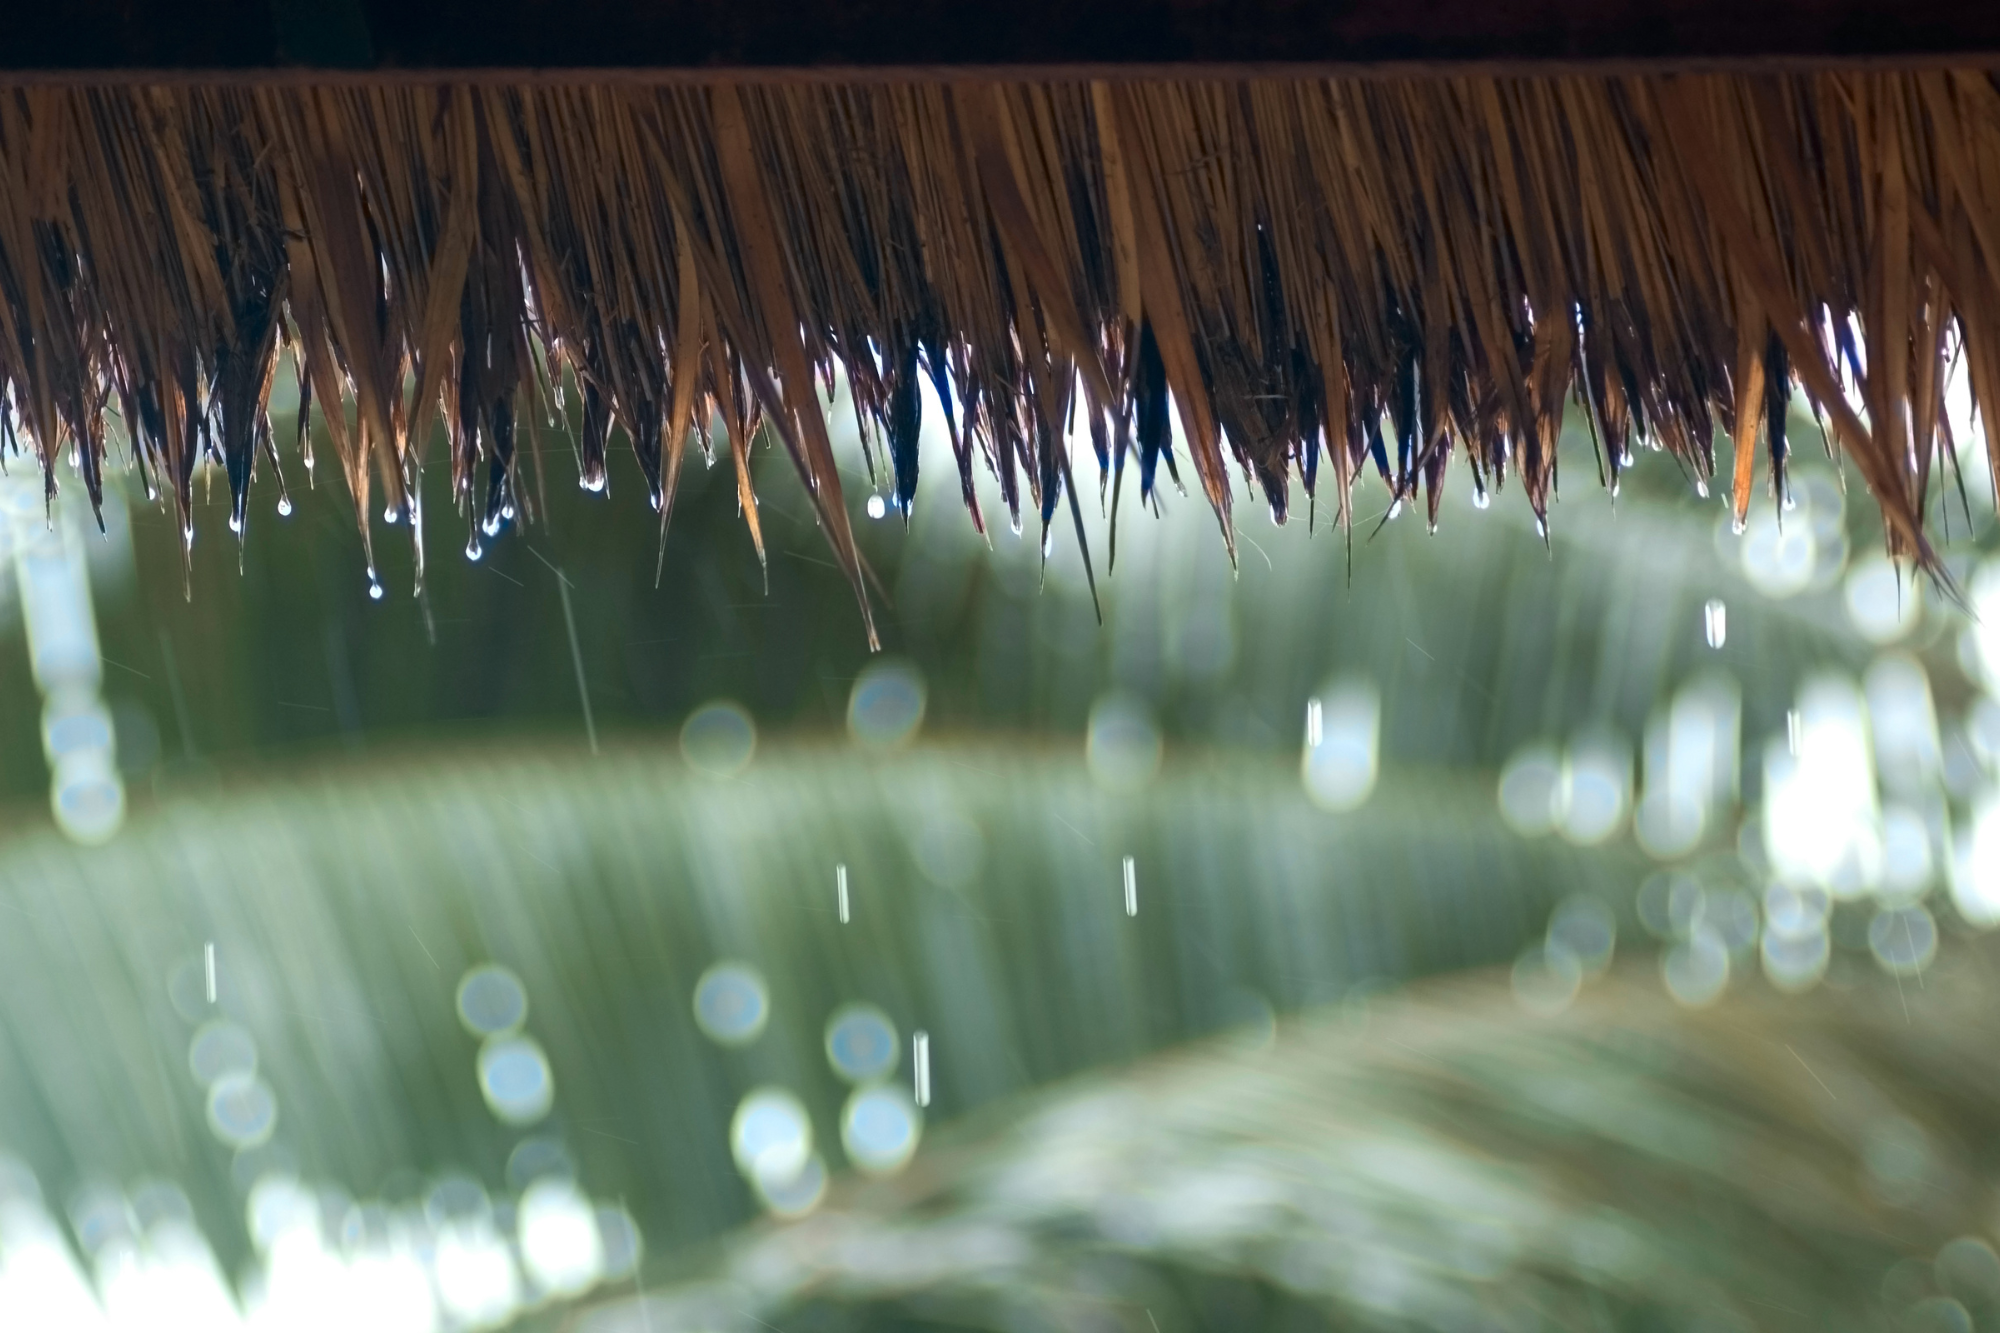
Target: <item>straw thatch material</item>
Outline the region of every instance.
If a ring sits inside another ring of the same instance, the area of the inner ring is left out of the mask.
[[[1148,493],[1160,462],[1200,487],[1230,534],[1233,460],[1281,520],[1329,468],[1340,521],[1365,471],[1434,513],[1454,451],[1483,491],[1514,474],[1539,515],[1557,481],[1556,443],[1566,402],[1580,403],[1611,485],[1638,441],[1667,448],[1703,483],[1718,469],[1717,432],[1734,439],[1727,484],[1740,517],[1764,474],[1782,494],[1786,402],[1796,381],[1881,505],[1891,550],[1936,567],[1923,516],[1933,469],[1955,453],[1942,405],[1947,370],[1962,361],[1980,405],[2000,395],[2000,88],[1982,72],[1781,75],[855,84],[46,87],[0,97],[0,378],[45,463],[71,444],[93,497],[102,486],[108,406],[129,425],[136,460],[191,530],[191,477],[204,454],[227,467],[239,530],[257,460],[280,461],[265,407],[281,348],[301,365],[301,401],[353,406],[322,414],[367,539],[374,487],[422,539],[421,448],[441,405],[456,505],[491,536],[529,500],[515,482],[519,434],[579,386],[581,483],[602,490],[613,427],[629,438],[664,526],[693,425],[721,414],[755,536],[747,449],[761,422],[784,444],[866,613],[866,587],[816,386],[844,366],[871,453],[906,507],[915,493],[920,376],[945,389],[962,493],[979,525],[973,467],[993,468],[1010,511],[1081,520],[1066,430],[1087,434],[1116,500],[1131,458]],[[1169,448],[1169,403],[1185,429],[1185,457]]]

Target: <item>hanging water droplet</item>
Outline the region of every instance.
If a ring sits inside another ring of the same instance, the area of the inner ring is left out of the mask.
[[[606,489],[607,480],[605,474],[601,471],[591,471],[580,476],[579,483],[582,490],[595,494],[601,493]]]
[[[1733,515],[1731,522],[1731,530],[1733,535],[1742,536],[1747,529],[1747,519],[1741,515]]]
[[[1473,496],[1473,504],[1476,509],[1485,510],[1489,508],[1491,501],[1489,492],[1483,489],[1476,489]]]
[[[277,504],[277,512],[280,517],[290,517],[294,511],[294,505],[287,495],[280,498]]]
[[[385,590],[375,569],[371,566],[367,570],[369,582],[368,594],[371,600],[380,601],[385,597]]]
[[[503,503],[500,514],[503,521],[513,521],[516,515],[515,505],[510,501]]]
[[[866,502],[866,511],[870,519],[879,520],[886,515],[886,505],[881,495],[870,495]]]
[[[401,513],[393,505],[384,507],[383,520],[388,525],[396,525],[399,521]]]
[[[1788,485],[1784,490],[1781,502],[1781,509],[1786,512],[1793,511],[1796,507],[1796,498]]]
[[[1535,518],[1535,529],[1538,539],[1546,541],[1548,536],[1548,526],[1545,518],[1539,515]]]
[[[1695,487],[1698,498],[1704,499],[1708,498],[1709,492],[1706,481],[1698,478],[1695,483]]]
[[[482,558],[484,551],[476,533],[469,534],[465,550],[465,556],[470,561],[477,562]]]
[[[1622,469],[1629,468],[1634,465],[1635,458],[1629,446],[1620,455],[1618,466]]]
[[[1386,516],[1387,521],[1393,521],[1402,513],[1403,501],[1399,498],[1392,502]]]
[[[649,503],[653,513],[659,513],[662,509],[664,500],[663,493],[660,489],[650,489],[649,494]]]
[[[227,525],[232,533],[240,535],[243,530],[243,522],[241,516],[232,510],[227,519]]]
[[[1014,514],[1010,519],[1010,526],[1013,536],[1018,537],[1022,534],[1023,528],[1021,520],[1018,514]]]
[[[1052,555],[1053,547],[1053,530],[1045,533],[1041,548],[1042,559],[1046,560]]]
[[[1710,599],[1704,605],[1704,624],[1706,641],[1711,648],[1718,649],[1724,646],[1727,634],[1727,613],[1725,603],[1720,599]]]
[[[483,520],[480,526],[484,534],[488,537],[496,537],[501,530],[502,520],[498,515],[492,515]]]

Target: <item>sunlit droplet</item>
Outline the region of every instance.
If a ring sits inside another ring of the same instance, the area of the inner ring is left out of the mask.
[[[477,562],[483,557],[484,548],[479,539],[477,532],[469,533],[464,551],[465,558],[471,562]]]
[[[1335,681],[1322,689],[1309,706],[1308,741],[1301,758],[1302,780],[1311,799],[1323,809],[1340,812],[1359,808],[1371,794],[1379,774],[1380,692],[1370,678],[1358,676]]]
[[[870,495],[866,502],[866,511],[870,519],[879,520],[885,516],[887,509],[884,499],[879,495]]]
[[[280,517],[290,517],[294,511],[294,503],[286,496],[281,496],[277,503],[276,510]]]
[[[1704,606],[1704,632],[1707,645],[1713,649],[1723,648],[1727,638],[1727,606],[1721,599],[1709,599]]]

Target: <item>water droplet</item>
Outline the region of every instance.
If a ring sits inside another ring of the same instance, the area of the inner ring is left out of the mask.
[[[603,493],[606,488],[607,480],[602,470],[584,473],[579,479],[580,489],[595,494]]]
[[[277,506],[277,513],[282,517],[290,517],[294,511],[293,502],[287,497],[280,497]]]
[[[1045,534],[1041,549],[1042,558],[1046,560],[1052,555],[1053,547],[1053,530]]]
[[[1747,519],[1742,516],[1733,516],[1731,523],[1732,535],[1741,536],[1747,531]]]
[[[1706,481],[1698,478],[1695,483],[1695,487],[1698,498],[1704,499],[1708,498],[1709,492]]]
[[[516,515],[515,505],[510,501],[503,503],[500,513],[502,521],[512,521]]]
[[[383,515],[383,521],[389,525],[396,525],[400,519],[400,512],[393,506],[386,506]]]
[[[1628,445],[1627,449],[1620,455],[1618,466],[1622,469],[1632,467],[1634,463],[1635,459]]]
[[[385,590],[375,570],[371,566],[368,571],[369,586],[368,593],[371,600],[380,601],[385,597]]]
[[[1473,502],[1475,509],[1484,510],[1489,508],[1491,501],[1489,493],[1482,488],[1474,491]]]
[[[469,534],[465,549],[465,556],[470,561],[477,562],[483,555],[484,551],[476,533]]]
[[[869,517],[876,520],[882,519],[886,513],[886,505],[882,497],[878,495],[870,495],[866,503],[866,511]]]
[[[240,535],[243,530],[243,520],[237,513],[231,512],[227,520],[227,525],[232,533]]]
[[[1013,535],[1019,537],[1022,532],[1022,521],[1017,513],[1010,518],[1010,527]]]
[[[1391,505],[1386,516],[1387,521],[1394,521],[1401,513],[1403,506],[1402,500],[1398,497]]]
[[[1535,521],[1535,530],[1538,538],[1546,541],[1548,536],[1548,528],[1546,519],[1538,515]]]
[[[1724,646],[1727,635],[1727,615],[1726,604],[1720,599],[1710,599],[1704,605],[1704,625],[1706,641],[1711,648],[1719,649]]]
[[[1797,505],[1796,498],[1788,485],[1784,492],[1781,502],[1782,511],[1790,512],[1796,509]]]

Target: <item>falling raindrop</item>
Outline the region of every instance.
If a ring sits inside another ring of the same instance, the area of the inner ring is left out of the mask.
[[[866,502],[866,511],[870,519],[878,520],[883,518],[886,513],[886,503],[880,495],[870,495]]]
[[[1787,743],[1789,754],[1796,758],[1800,753],[1802,733],[1802,716],[1799,709],[1794,708],[1787,711]]]
[[[1306,712],[1306,744],[1310,747],[1315,747],[1322,743],[1323,735],[1323,710],[1322,701],[1316,697],[1308,701]]]
[[[1704,605],[1704,624],[1706,641],[1711,648],[1718,649],[1723,648],[1727,635],[1727,613],[1726,604],[1720,599],[1710,599]]]
[[[205,992],[208,1003],[215,1004],[217,997],[216,949],[213,942],[207,942],[204,947]]]
[[[1138,914],[1135,858],[1128,855],[1122,859],[1122,874],[1125,912],[1128,917],[1134,917]]]
[[[838,916],[841,924],[848,924],[850,919],[848,880],[847,868],[843,863],[836,866],[836,889]]]
[[[931,1078],[929,1048],[929,1038],[926,1031],[920,1030],[913,1033],[914,1098],[918,1108],[928,1107],[931,1099]]]

